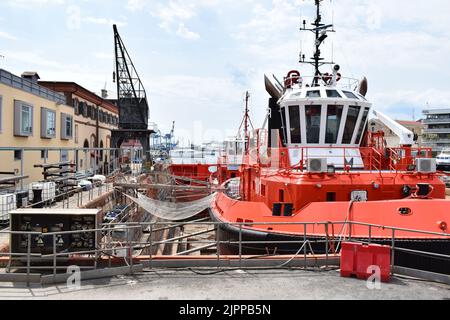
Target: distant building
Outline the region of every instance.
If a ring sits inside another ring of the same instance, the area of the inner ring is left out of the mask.
[[[42,169],[34,168],[34,164],[51,163],[66,161],[74,161],[73,153],[56,151],[47,152],[40,148],[73,148],[74,120],[73,108],[67,104],[65,96],[38,84],[39,75],[35,72],[26,72],[20,77],[0,68],[0,147],[7,148],[36,148],[35,152],[19,150],[14,151],[4,150],[0,151],[0,171],[21,173],[23,168],[30,177],[27,182],[43,180]]]
[[[439,152],[445,149],[450,149],[450,109],[428,109],[423,111],[425,118],[423,121],[425,127],[424,132],[423,142],[425,146],[433,148],[433,151]]]
[[[105,165],[111,161],[111,154],[107,152],[92,152],[74,151],[83,148],[110,148],[111,130],[118,129],[118,110],[116,105],[75,83],[71,82],[55,82],[39,81],[40,77],[37,72],[25,72],[20,77],[0,68],[0,147],[4,148],[0,153],[0,171],[21,173],[23,169],[30,177],[25,183],[42,180],[42,169],[33,167],[37,164],[64,162],[69,161],[74,163],[78,170],[96,169],[97,172],[105,172]],[[17,148],[34,149],[31,151],[10,151],[6,148]],[[46,148],[65,149],[47,151]]]
[[[376,131],[384,131],[385,135],[387,146],[391,148],[399,146],[400,138],[380,121],[381,120],[375,119],[371,119],[369,123],[369,129]],[[416,134],[418,138],[414,147],[418,147],[423,145],[423,134],[424,126],[421,121],[413,121],[397,120],[395,121],[411,131]]]
[[[76,148],[111,148],[111,130],[118,129],[119,119],[118,109],[116,105],[79,85],[73,82],[58,82],[40,81],[39,84],[57,92],[64,94],[67,105],[72,106],[73,110],[75,123],[74,134],[74,144]],[[78,156],[77,164],[78,170],[85,170],[91,168],[99,168],[101,170],[106,164],[110,163],[111,155],[107,152],[101,152],[97,156],[91,152],[89,154],[85,153]],[[105,98],[108,94],[103,91],[102,93]]]

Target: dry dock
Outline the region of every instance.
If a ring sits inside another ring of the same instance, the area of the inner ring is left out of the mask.
[[[394,299],[405,300],[419,299],[424,300],[450,300],[450,286],[396,277],[390,284],[382,284],[380,290],[369,290],[364,281],[340,278],[338,271],[314,272],[300,270],[232,271],[217,274],[201,275],[188,271],[165,271],[161,270],[130,276],[120,276],[107,279],[102,279],[83,282],[80,290],[68,290],[65,285],[51,286],[33,286],[29,288],[20,285],[4,284],[0,287],[0,299],[32,299],[59,300],[63,299],[72,300],[78,299],[97,300],[126,300],[130,299],[151,300],[242,300],[250,299],[255,300],[333,300],[337,299],[350,300],[390,300]]]

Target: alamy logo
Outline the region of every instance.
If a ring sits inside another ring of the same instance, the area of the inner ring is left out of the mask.
[[[81,272],[80,267],[76,266],[69,266],[66,273],[70,275],[67,280],[67,288],[70,290],[77,290],[81,289]]]
[[[381,290],[381,270],[379,266],[378,266],[373,265],[368,267],[367,272],[367,273],[372,275],[367,279],[366,285],[369,290]]]

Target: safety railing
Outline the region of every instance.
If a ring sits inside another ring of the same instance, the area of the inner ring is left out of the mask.
[[[340,77],[340,80],[336,82],[336,87],[340,89],[348,90],[353,91],[354,88],[358,86],[360,80],[354,78],[346,77]],[[318,77],[311,75],[307,75],[303,76],[303,74],[300,79],[301,79],[299,84],[297,86],[301,88],[301,87],[308,86],[308,88],[312,85],[314,81]],[[322,85],[327,85],[324,80],[320,79],[319,78],[319,83]],[[359,97],[358,99],[363,100],[361,101],[366,101],[365,98]]]
[[[389,156],[389,169],[395,171],[413,171],[415,168],[415,159],[424,158],[432,158],[432,148],[409,148],[405,147],[403,148],[391,148],[387,149]]]
[[[30,203],[22,207],[22,209],[37,208],[53,208],[57,207],[62,209],[67,208],[67,209],[76,207],[80,208],[92,201],[103,195],[108,193],[114,190],[113,183],[105,182],[106,183],[97,182],[92,184],[92,188],[86,190],[82,187],[78,187],[70,190],[71,191],[58,193],[54,198]]]
[[[264,148],[255,147],[249,151],[244,163],[250,165],[260,165],[263,167],[284,170],[298,170],[303,171],[308,170],[307,165],[309,159],[326,159],[328,165],[332,165],[336,170],[353,171],[366,171],[374,173],[390,172],[394,173],[416,171],[415,160],[419,158],[432,158],[432,148],[409,148],[407,147],[386,149],[386,154],[382,154],[379,150],[371,147],[352,147],[312,146],[310,147]]]
[[[400,253],[444,261],[443,267],[450,266],[450,256],[448,249],[450,242],[450,234],[347,221],[332,222],[270,223],[251,222],[252,227],[258,226],[262,229],[285,225],[294,225],[300,231],[291,239],[265,241],[246,239],[246,232],[249,227],[250,222],[234,223],[199,221],[180,223],[176,225],[172,222],[116,223],[101,225],[95,229],[45,233],[2,230],[0,234],[25,236],[27,240],[26,252],[19,253],[15,252],[0,253],[0,256],[9,257],[7,272],[13,269],[18,271],[23,270],[28,282],[32,271],[52,272],[56,280],[59,271],[64,271],[67,267],[62,262],[69,260],[74,261],[81,260],[80,269],[87,270],[100,270],[114,266],[125,267],[127,271],[132,273],[134,264],[144,264],[150,268],[176,267],[174,256],[167,256],[171,262],[164,266],[163,257],[154,253],[159,246],[176,245],[182,242],[186,250],[177,252],[176,256],[188,256],[206,249],[215,248],[215,252],[201,257],[208,260],[211,267],[211,261],[216,261],[216,268],[225,268],[230,265],[230,260],[234,260],[234,267],[246,268],[250,260],[253,266],[259,262],[270,268],[294,267],[300,263],[302,267],[317,266],[318,261],[325,267],[338,266],[338,257],[341,241],[384,244],[392,249],[391,263],[392,271],[397,264],[396,257]],[[65,235],[96,233],[98,241],[95,247],[90,250],[80,250],[60,251],[56,240]],[[426,241],[426,236],[432,242],[441,241],[444,251],[426,251],[405,246],[403,241]],[[156,239],[155,235],[160,231],[181,226],[186,230],[189,227],[203,227],[203,230],[177,235],[167,239]],[[47,247],[47,252],[39,253],[37,249],[31,247],[32,237],[51,238],[52,247]],[[234,229],[234,236],[226,239],[220,237],[221,233],[215,231],[223,229]],[[353,231],[356,226],[367,229],[363,236],[354,235]],[[223,245],[233,249],[234,255],[221,255]],[[326,230],[323,235],[314,235],[310,232],[313,228]],[[215,236],[209,240],[198,236],[215,232]],[[267,259],[278,258],[276,265],[269,265]],[[390,235],[381,237],[376,235],[378,229]],[[405,231],[409,234],[408,238],[398,236]],[[341,230],[337,236],[330,230]],[[197,254],[196,260],[200,267],[201,260]],[[450,276],[450,267],[447,272],[444,278]],[[140,235],[140,239],[135,238],[136,233]],[[23,264],[15,265],[16,260]],[[87,260],[92,265],[86,265]],[[308,264],[311,257],[313,262]]]

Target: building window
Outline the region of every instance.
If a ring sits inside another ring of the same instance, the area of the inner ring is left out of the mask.
[[[336,144],[338,139],[338,135],[339,133],[343,110],[343,106],[329,105],[328,108],[327,117],[326,140],[325,142],[328,144]]]
[[[321,115],[321,105],[314,105],[305,107],[306,121],[307,139],[307,143],[314,144],[318,144],[320,141],[320,137]]]
[[[0,96],[0,133],[2,133],[2,103],[3,99],[2,101],[2,96]]]
[[[61,139],[64,140],[69,140],[73,138],[73,117],[67,114],[62,113],[61,116]]]
[[[89,105],[87,105],[87,117],[90,118],[91,117],[92,107]]]
[[[56,112],[52,110],[45,108],[41,108],[41,138],[55,138],[56,136]]]
[[[79,103],[78,99],[73,99],[73,104],[75,115],[79,115],[80,113],[79,107]]]
[[[79,114],[84,116],[85,118],[87,114],[87,110],[86,105],[84,102],[80,101],[78,104],[79,108]]]
[[[82,113],[84,117],[88,117],[88,107],[86,103],[82,102],[80,102],[80,108],[82,105]],[[81,110],[80,111],[81,113]]]
[[[78,144],[78,126],[76,123],[75,128],[75,143]]]
[[[41,151],[41,159],[48,159],[48,150],[44,149],[42,150]]]
[[[22,159],[22,150],[15,150],[14,153],[14,160],[17,161],[21,161]]]
[[[19,136],[27,137],[33,135],[33,106],[20,101],[15,101],[14,110],[14,135]]]
[[[100,151],[100,159],[103,159],[104,152],[103,147],[104,149],[104,145],[103,140],[101,140],[100,145],[101,150]]]
[[[63,162],[68,162],[69,158],[69,152],[66,150],[61,150],[61,157],[60,161]]]

